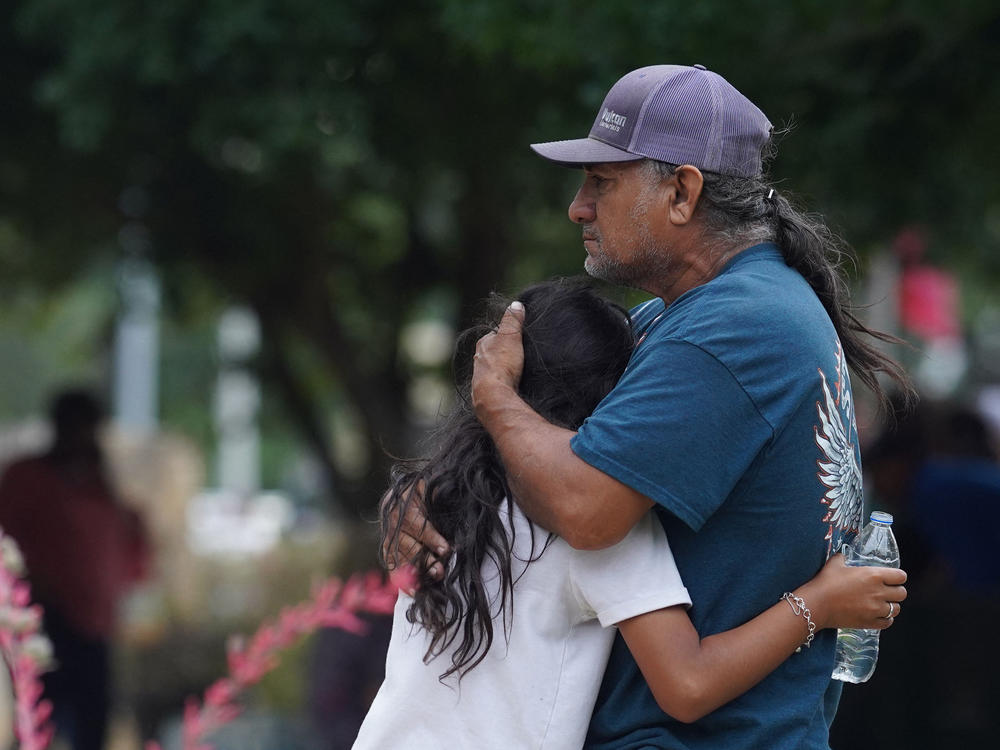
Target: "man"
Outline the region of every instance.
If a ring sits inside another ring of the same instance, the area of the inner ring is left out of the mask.
[[[519,309],[509,310],[498,332],[478,344],[473,383],[475,412],[498,445],[517,501],[530,518],[580,548],[600,548],[616,542],[652,507],[661,518],[693,602],[691,617],[703,637],[744,623],[814,573],[860,525],[862,505],[860,465],[848,365],[882,397],[877,375],[883,371],[905,383],[901,370],[861,337],[872,333],[850,313],[845,283],[837,271],[838,244],[822,222],[800,215],[762,177],[772,127],[762,112],[720,76],[699,65],[639,68],[620,79],[606,96],[588,138],[533,145],[535,152],[560,165],[583,168],[584,181],[569,209],[570,219],[581,225],[589,274],[657,295],[631,313],[639,342],[622,380],[576,433],[549,424],[528,408],[515,392],[522,360]],[[830,681],[835,635],[827,631],[751,691],[694,724],[685,725],[660,712],[622,639],[616,641],[588,733],[588,746],[606,748],[825,748],[840,689]],[[447,545],[432,529],[412,525],[414,541],[440,553]]]
[[[121,504],[109,481],[97,431],[103,419],[103,406],[87,391],[67,390],[53,400],[51,415],[55,435],[51,448],[42,455],[26,457],[11,464],[0,478],[0,524],[22,549],[35,600],[44,609],[44,629],[53,644],[56,669],[43,675],[45,695],[53,704],[53,719],[57,730],[75,750],[101,750],[104,746],[112,696],[111,646],[116,631],[118,602],[130,585],[144,576],[148,566],[149,544],[144,525],[137,514]]]

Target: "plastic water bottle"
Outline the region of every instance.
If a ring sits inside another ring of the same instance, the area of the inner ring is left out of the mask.
[[[867,682],[876,669],[880,630],[838,628],[835,656],[835,662],[832,678],[851,683]],[[859,534],[852,545],[845,548],[846,564],[852,566],[873,566],[898,568],[900,564],[898,548],[891,527],[894,518],[888,513],[876,511],[871,514],[870,521]]]

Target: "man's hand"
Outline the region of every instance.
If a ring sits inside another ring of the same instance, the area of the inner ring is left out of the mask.
[[[448,542],[428,521],[425,515],[424,495],[425,487],[421,481],[407,490],[408,498],[401,518],[398,508],[389,513],[384,522],[387,526],[381,555],[389,570],[409,563],[438,581],[444,577],[444,562],[451,551]],[[501,319],[497,332],[488,334],[477,343],[472,380],[472,397],[478,416],[482,419],[480,405],[487,403],[490,392],[497,387],[516,392],[523,367],[523,353],[521,332],[524,316],[524,304],[514,301]],[[383,507],[390,496],[387,491],[381,502]]]
[[[505,312],[496,332],[485,335],[477,342],[471,386],[472,402],[478,418],[489,429],[488,420],[491,403],[490,397],[499,389],[516,392],[524,366],[524,356],[521,332],[525,313],[523,303],[514,300]]]
[[[425,489],[422,481],[407,490],[409,501],[405,503],[405,511],[401,519],[397,508],[390,512],[385,522],[387,526],[381,554],[388,570],[392,570],[399,566],[409,564],[426,571],[431,578],[441,580],[444,576],[444,561],[451,552],[447,540],[429,523],[424,514],[423,494]],[[387,490],[380,503],[384,505],[391,495]],[[392,532],[398,528],[398,535]]]

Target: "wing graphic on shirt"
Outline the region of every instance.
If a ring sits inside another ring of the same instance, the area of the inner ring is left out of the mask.
[[[822,521],[831,524],[825,538],[832,544],[835,531],[843,534],[857,529],[861,515],[863,499],[862,476],[856,452],[843,418],[829,387],[824,372],[820,370],[825,404],[816,403],[820,423],[815,429],[815,441],[824,456],[817,462],[819,480],[828,488],[821,501],[829,508]]]

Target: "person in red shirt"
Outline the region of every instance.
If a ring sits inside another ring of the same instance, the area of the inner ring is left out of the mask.
[[[51,411],[55,441],[46,453],[17,460],[0,476],[0,525],[22,549],[35,600],[44,608],[44,628],[53,644],[56,668],[44,676],[45,694],[53,702],[55,727],[71,744],[73,750],[103,750],[111,697],[110,647],[115,634],[118,602],[129,586],[146,575],[149,558],[148,536],[139,515],[122,505],[107,477],[104,457],[98,441],[98,430],[104,415],[99,401],[86,391],[67,391],[54,398]]]

